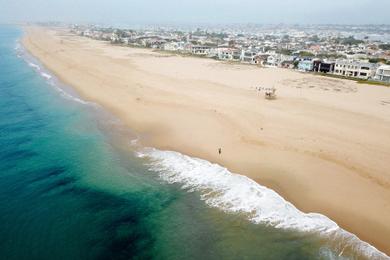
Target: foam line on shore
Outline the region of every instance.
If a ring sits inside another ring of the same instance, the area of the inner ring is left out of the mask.
[[[54,89],[61,93],[60,94],[60,95],[69,100],[71,100],[79,103],[85,105],[97,105],[94,103],[85,101],[67,92],[61,87],[59,85],[59,80],[47,70],[45,70],[43,66],[38,65],[39,61],[38,63],[22,46],[19,42],[17,42],[15,48],[14,48],[16,52],[18,57],[21,58],[42,77],[52,86],[54,87]]]
[[[172,151],[162,151],[152,148],[145,148],[137,152],[137,157],[149,159],[147,163],[151,170],[158,173],[161,179],[171,184],[176,183],[182,185],[182,188],[190,192],[195,191],[200,192],[201,198],[207,205],[221,209],[227,212],[237,212],[245,214],[253,223],[264,224],[283,229],[291,229],[319,234],[335,241],[341,241],[337,249],[341,257],[345,248],[350,248],[354,251],[371,259],[390,259],[388,256],[371,245],[361,240],[355,235],[346,231],[341,228],[333,221],[324,215],[315,213],[304,213],[297,209],[294,205],[287,201],[274,191],[257,183],[249,178],[241,175],[232,173],[222,166],[200,159],[191,157]]]

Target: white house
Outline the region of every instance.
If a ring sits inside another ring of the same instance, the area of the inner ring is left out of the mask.
[[[287,55],[280,54],[274,53],[270,55],[269,55],[267,59],[266,65],[273,67],[278,67],[282,66],[282,63],[285,62],[292,62],[294,59],[294,57]]]
[[[222,60],[239,61],[241,56],[241,52],[239,49],[231,48],[221,48],[219,49],[218,50],[218,59]]]
[[[382,65],[376,70],[375,79],[381,81],[390,83],[390,65]]]
[[[241,61],[245,63],[256,64],[257,64],[257,59],[256,59],[258,52],[254,50],[243,50],[241,54]]]
[[[167,51],[177,51],[179,49],[179,45],[178,42],[168,42],[164,44],[163,49]]]
[[[184,42],[177,42],[173,41],[171,42],[166,42],[163,47],[164,50],[169,51],[184,51],[186,43]]]
[[[191,48],[191,53],[195,55],[208,55],[210,51],[211,47],[209,46],[197,45],[193,45]]]
[[[274,55],[272,55],[268,56],[266,63],[267,66],[275,67],[278,66],[278,61],[275,53]]]
[[[334,72],[335,75],[357,78],[362,79],[369,79],[374,77],[376,70],[377,66],[374,64],[370,63],[366,61],[350,60],[336,60]]]

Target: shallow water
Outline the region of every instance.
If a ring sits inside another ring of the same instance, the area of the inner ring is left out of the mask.
[[[361,258],[365,255],[378,258],[385,257],[352,235],[340,231],[336,224],[323,216],[313,215],[314,222],[305,230],[307,217],[272,191],[231,173],[217,165],[175,153],[139,147],[131,141],[136,137],[118,121],[95,104],[86,102],[79,98],[21,49],[17,42],[23,33],[16,27],[0,26],[0,259],[220,259],[336,259]],[[238,185],[232,185],[231,178],[241,180]],[[294,217],[294,225],[289,222]],[[207,181],[202,176],[208,176]]]

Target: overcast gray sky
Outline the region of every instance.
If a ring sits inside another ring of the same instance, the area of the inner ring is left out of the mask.
[[[47,21],[52,20],[70,22],[93,22],[110,24],[177,23],[274,23],[302,23],[319,24],[323,23],[358,24],[390,24],[390,0],[282,0],[242,0],[238,1],[228,0],[195,0],[191,1],[179,0],[152,0],[144,1],[122,0],[0,0],[0,22],[39,21]]]

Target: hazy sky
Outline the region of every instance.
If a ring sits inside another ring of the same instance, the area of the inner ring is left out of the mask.
[[[0,22],[35,21],[45,21],[52,20],[70,22],[93,22],[111,24],[178,23],[189,23],[193,24],[202,23],[309,23],[313,24],[328,23],[355,24],[365,24],[369,23],[378,24],[390,24],[390,0],[242,0],[238,1],[228,0],[195,0],[191,1],[169,0],[148,0],[144,1],[122,0],[0,0]]]

